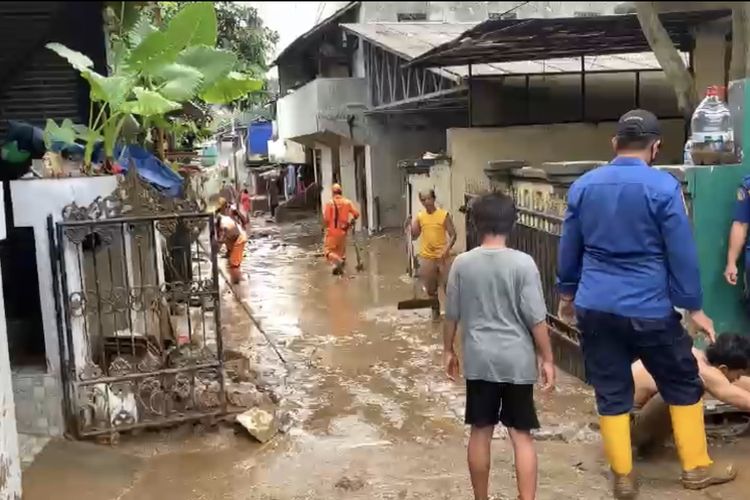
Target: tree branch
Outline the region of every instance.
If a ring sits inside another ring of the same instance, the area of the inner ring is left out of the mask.
[[[667,79],[675,91],[680,111],[686,119],[690,118],[698,102],[698,97],[693,76],[688,70],[677,49],[674,45],[668,33],[659,19],[655,2],[635,2],[636,13],[644,35],[662,68]]]

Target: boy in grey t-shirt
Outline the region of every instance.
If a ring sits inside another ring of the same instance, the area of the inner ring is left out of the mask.
[[[468,447],[468,464],[476,500],[487,500],[490,464],[490,446],[495,425],[501,423],[508,428],[514,450],[517,483],[520,500],[534,500],[537,478],[537,457],[530,431],[539,427],[533,399],[533,384],[538,380],[537,364],[540,368],[543,391],[552,388],[555,382],[555,369],[546,320],[546,310],[539,273],[536,265],[530,255],[506,247],[506,239],[515,222],[516,212],[513,200],[504,194],[494,193],[478,198],[472,206],[471,216],[482,245],[457,257],[449,274],[444,337],[444,360],[446,372],[452,380],[458,375],[458,359],[454,349],[454,342],[459,322],[462,330],[464,372],[467,388],[465,421],[472,427]]]

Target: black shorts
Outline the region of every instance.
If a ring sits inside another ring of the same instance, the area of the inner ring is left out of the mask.
[[[533,391],[533,385],[519,385],[508,383],[500,383],[481,380],[466,380],[467,387],[465,424],[480,427],[493,426],[501,423],[506,427],[524,431],[529,431],[540,427],[534,404]]]

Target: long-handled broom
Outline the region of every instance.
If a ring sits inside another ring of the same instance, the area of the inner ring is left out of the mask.
[[[409,229],[407,227],[406,239],[408,259],[409,259],[407,271],[412,278],[413,286],[413,297],[414,298],[398,302],[397,307],[398,310],[409,310],[426,308],[430,308],[434,309],[439,307],[437,299],[433,298],[419,299],[417,295],[418,280],[412,276],[413,258],[413,248],[408,233]]]

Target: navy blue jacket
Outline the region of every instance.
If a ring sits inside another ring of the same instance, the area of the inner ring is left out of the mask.
[[[673,307],[695,310],[702,309],[702,293],[696,247],[679,182],[669,173],[652,168],[640,160],[626,157],[617,157],[610,164],[588,172],[573,183],[568,192],[568,206],[563,226],[558,257],[558,286],[561,293],[575,296],[575,305],[580,308],[602,311],[634,318],[662,318],[672,314]]]
[[[737,192],[737,199],[734,212],[734,221],[748,224],[750,221],[750,175],[743,178],[742,183]],[[747,267],[750,255],[750,238],[747,239],[745,246],[745,262]]]

